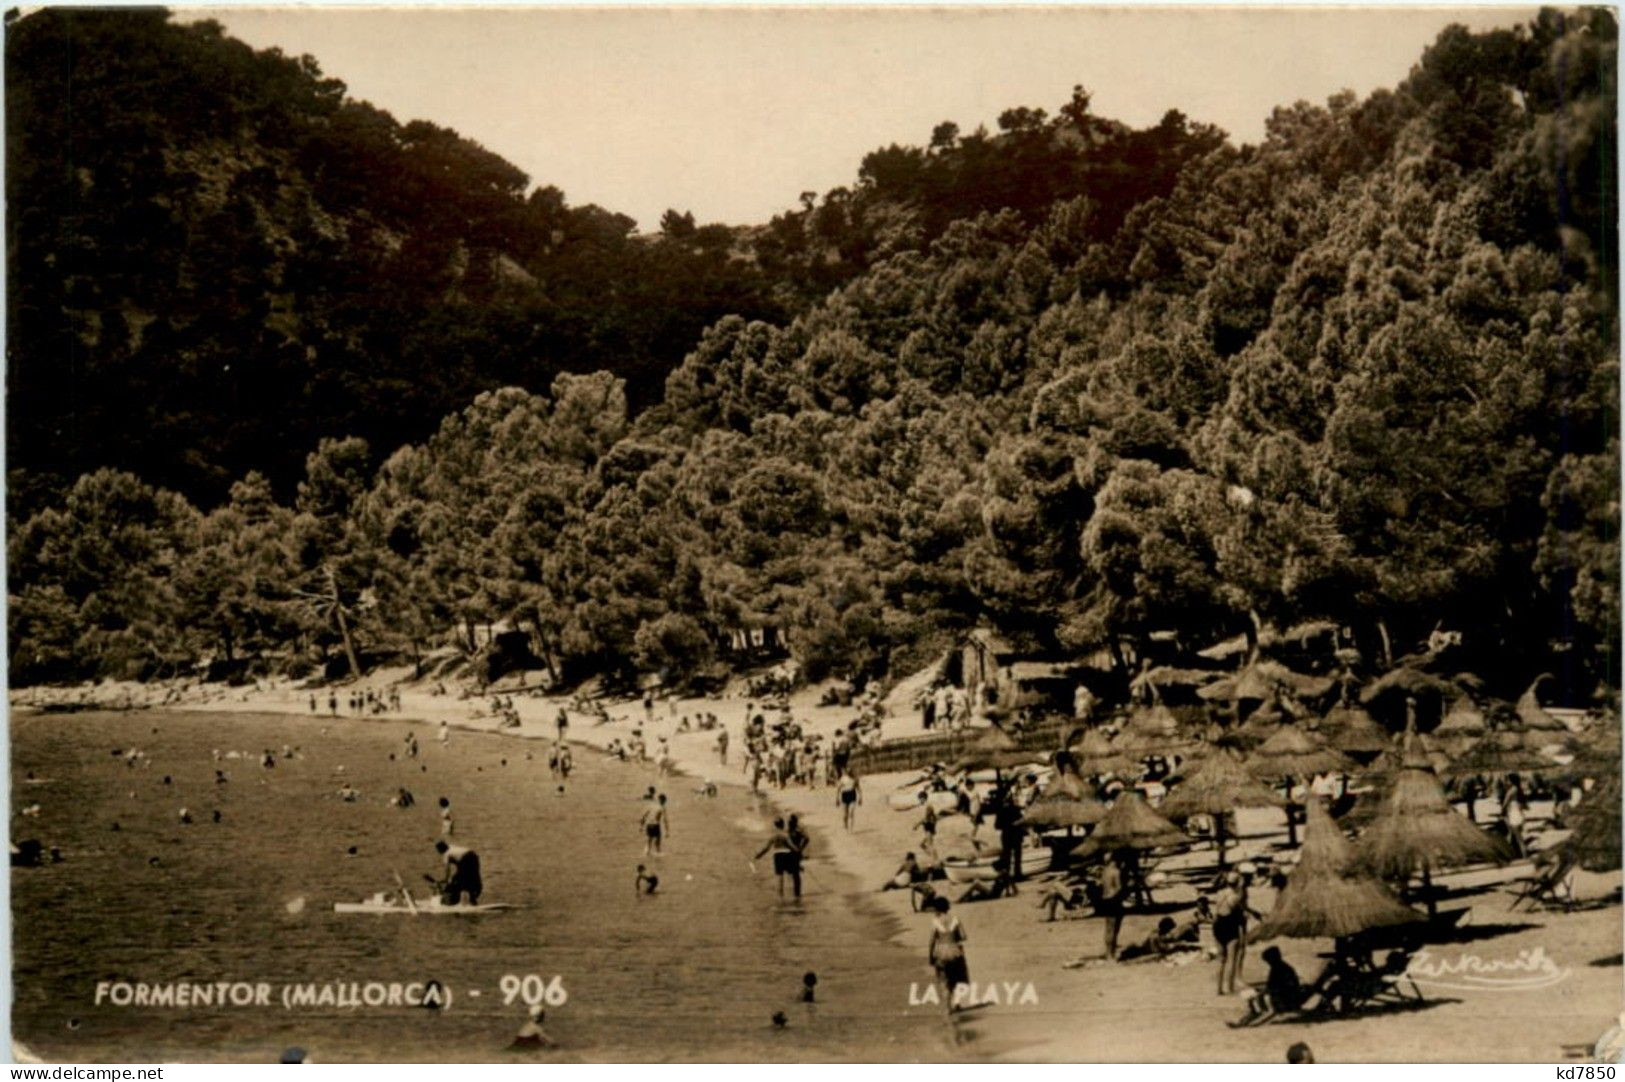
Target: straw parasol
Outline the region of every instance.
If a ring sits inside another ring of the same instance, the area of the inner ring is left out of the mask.
[[[1188,747],[1195,741],[1181,734],[1179,724],[1172,712],[1165,706],[1159,705],[1139,708],[1132,713],[1128,724],[1111,745],[1118,751],[1137,756],[1165,754]]]
[[[1560,769],[1559,764],[1544,752],[1546,747],[1563,742],[1550,740],[1552,734],[1542,731],[1500,730],[1488,732],[1450,765],[1447,772],[1454,776],[1483,774],[1533,773],[1550,772]]]
[[[1319,725],[1318,731],[1332,748],[1350,755],[1376,755],[1387,749],[1390,743],[1389,733],[1371,717],[1368,712],[1357,706],[1341,705],[1330,711]]]
[[[1162,691],[1167,688],[1198,688],[1218,678],[1220,674],[1210,670],[1181,668],[1170,666],[1158,666],[1141,673],[1131,681],[1130,691],[1137,696],[1149,696],[1160,703]]]
[[[1197,693],[1200,698],[1210,702],[1232,702],[1244,700],[1266,700],[1285,691],[1300,699],[1316,699],[1325,695],[1337,685],[1334,677],[1309,675],[1297,672],[1275,661],[1260,659],[1234,675],[1222,678],[1204,686]]]
[[[1558,732],[1567,732],[1567,727],[1558,719],[1544,710],[1538,699],[1538,690],[1541,684],[1554,678],[1550,673],[1541,673],[1533,681],[1516,703],[1515,708],[1521,727],[1527,730]]]
[[[1280,801],[1273,792],[1257,782],[1234,754],[1225,749],[1215,749],[1205,756],[1192,773],[1181,781],[1161,806],[1161,814],[1172,820],[1182,820],[1198,814],[1213,816],[1219,867],[1225,866],[1225,816],[1232,810],[1243,807],[1279,806]]]
[[[1327,772],[1351,773],[1358,769],[1355,763],[1324,741],[1295,725],[1283,725],[1248,757],[1247,766],[1254,776],[1263,779],[1292,778]]]
[[[1041,752],[1021,748],[1015,739],[996,726],[990,726],[976,735],[954,765],[956,770],[1001,770],[1037,762],[1043,757]]]
[[[1399,901],[1377,880],[1350,868],[1348,844],[1317,798],[1308,803],[1304,844],[1300,860],[1290,875],[1269,917],[1250,938],[1260,941],[1280,936],[1299,938],[1344,937],[1370,929],[1420,922],[1422,916]]]
[[[1136,790],[1125,790],[1120,794],[1107,813],[1078,851],[1081,856],[1122,849],[1148,849],[1189,841],[1188,836],[1175,825],[1151,808]]]
[[[1593,725],[1578,738],[1578,747],[1572,761],[1568,765],[1565,772],[1570,777],[1620,778],[1622,756],[1621,731],[1617,721],[1603,720]]]
[[[1483,713],[1468,696],[1464,695],[1455,700],[1431,735],[1450,754],[1459,756],[1480,739],[1488,730],[1488,723]]]
[[[1352,773],[1358,769],[1354,762],[1319,738],[1312,736],[1296,725],[1283,725],[1254,751],[1247,761],[1248,770],[1256,777],[1266,780],[1283,779],[1290,785],[1293,779],[1326,772]],[[1288,845],[1297,845],[1296,820],[1290,800],[1287,806]]]
[[[1108,806],[1095,798],[1087,796],[1073,797],[1056,795],[1040,798],[1027,808],[1021,820],[1024,824],[1042,829],[1065,827],[1089,826],[1100,822],[1109,812]]]
[[[1125,773],[1135,767],[1135,761],[1117,749],[1103,732],[1097,729],[1093,729],[1084,734],[1081,740],[1070,748],[1070,752],[1079,763],[1080,772],[1090,774]]]
[[[1617,774],[1604,780],[1589,793],[1571,815],[1573,833],[1561,845],[1585,870],[1600,873],[1621,869],[1621,784]]]
[[[1390,671],[1367,686],[1361,694],[1360,699],[1362,703],[1368,705],[1380,699],[1397,694],[1408,697],[1437,696],[1442,699],[1455,697],[1458,693],[1456,685],[1441,677],[1417,668],[1402,666]]]
[[[1386,878],[1406,879],[1419,871],[1430,917],[1437,911],[1431,888],[1431,873],[1434,869],[1479,861],[1503,861],[1507,855],[1503,847],[1450,805],[1433,771],[1410,757],[1398,774],[1377,813],[1361,837],[1356,856],[1359,867]]]

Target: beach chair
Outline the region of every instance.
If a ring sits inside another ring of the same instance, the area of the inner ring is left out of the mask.
[[[1560,908],[1565,912],[1572,911],[1575,901],[1573,882],[1574,876],[1574,863],[1567,854],[1549,851],[1537,856],[1533,874],[1513,880],[1510,885],[1517,891],[1507,910],[1516,911],[1520,904],[1527,903],[1528,909],[1543,908]]]
[[[1419,1005],[1427,1002],[1416,982],[1407,972],[1412,957],[1407,949],[1391,950],[1382,965],[1373,970],[1341,975],[1335,990],[1338,1013],[1345,1014],[1375,1006],[1392,1005]],[[1323,1004],[1331,1000],[1323,997]]]

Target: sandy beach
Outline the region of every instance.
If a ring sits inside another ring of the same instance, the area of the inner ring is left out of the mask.
[[[1102,922],[1093,918],[1046,921],[1036,907],[1047,875],[1026,878],[1018,896],[958,905],[979,1006],[949,1023],[967,1058],[1052,1061],[1282,1061],[1289,1045],[1307,1041],[1320,1061],[1542,1061],[1588,1059],[1596,1042],[1619,1021],[1622,1001],[1620,874],[1578,874],[1575,912],[1510,912],[1513,895],[1497,886],[1529,871],[1526,862],[1441,877],[1453,907],[1471,906],[1450,942],[1434,943],[1411,966],[1425,1004],[1357,1017],[1232,1029],[1226,1024],[1243,1014],[1245,997],[1215,995],[1215,964],[1191,955],[1188,964],[1102,962]],[[585,755],[640,726],[649,740],[666,735],[682,777],[649,781],[679,793],[707,780],[733,789],[747,786],[739,765],[745,697],[657,700],[651,725],[639,700],[608,701],[609,724],[571,709],[568,737]],[[916,814],[891,811],[885,799],[907,776],[870,775],[853,830],[843,830],[832,790],[791,788],[766,793],[774,806],[800,815],[820,840],[808,857],[807,880],[813,888],[832,871],[878,888],[919,839]],[[401,710],[382,719],[497,732],[498,719],[488,715],[489,694],[510,695],[522,723],[501,733],[519,739],[550,740],[558,711],[569,703],[503,682],[481,698],[458,698],[406,680],[409,670],[388,670],[338,688],[341,719],[348,692],[368,688],[400,691]],[[161,688],[111,684],[60,694],[176,710],[310,715],[310,690],[279,681],[252,688],[195,688],[165,705]],[[851,901],[888,919],[875,925],[919,961],[892,977],[899,1008],[919,998],[932,976],[924,955],[929,922],[911,909],[906,892],[872,890]],[[1146,937],[1160,915],[1190,904],[1196,895],[1179,871],[1212,862],[1211,848],[1201,846],[1162,863],[1171,883],[1157,890],[1151,912],[1130,910],[1121,935],[1125,945]],[[1241,816],[1239,855],[1266,852],[1285,838],[1279,812],[1262,811]],[[817,689],[804,689],[791,698],[794,714],[810,731],[829,734],[852,719],[851,709],[817,706]],[[714,713],[732,736],[729,765],[717,762],[714,732],[677,732],[680,717]],[[1298,972],[1313,975],[1329,940],[1276,940]],[[889,737],[918,731],[919,716],[903,702],[892,702],[882,733]],[[1250,949],[1243,980],[1263,979],[1256,946]],[[1253,907],[1267,913],[1274,899],[1267,886],[1254,892]],[[950,819],[940,831],[939,849],[953,851]],[[327,715],[326,689],[317,690],[319,714]],[[38,693],[12,705],[38,705]]]

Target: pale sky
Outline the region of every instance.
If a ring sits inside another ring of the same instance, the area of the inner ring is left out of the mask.
[[[949,119],[968,132],[1011,106],[1042,107],[1053,115],[1079,82],[1092,92],[1095,113],[1137,126],[1152,124],[1170,107],[1225,129],[1237,142],[1257,142],[1271,108],[1303,99],[1318,103],[1345,87],[1363,94],[1401,81],[1442,27],[1456,21],[1478,30],[1525,21],[1536,8],[989,8],[433,9],[281,8],[184,9],[177,17],[215,17],[248,44],[315,56],[325,72],[402,122],[422,118],[456,130],[522,168],[535,184],[556,184],[572,205],[593,203],[631,215],[651,231],[666,207],[692,211],[700,222],[760,223],[796,203],[799,192],[851,184],[863,154],[890,143],[925,145],[935,124]]]

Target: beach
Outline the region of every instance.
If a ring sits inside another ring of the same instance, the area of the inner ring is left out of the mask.
[[[874,1025],[864,1033],[902,1032],[890,1045],[848,1029],[845,1047],[797,1046],[798,1058],[1280,1062],[1290,1044],[1307,1041],[1320,1061],[1546,1061],[1582,1058],[1618,1019],[1622,997],[1619,873],[1578,876],[1576,912],[1509,912],[1513,895],[1492,887],[1521,873],[1517,866],[1440,877],[1455,896],[1446,905],[1471,907],[1459,928],[1412,967],[1425,1002],[1358,1017],[1233,1029],[1226,1024],[1243,1013],[1244,997],[1215,995],[1215,964],[1197,958],[1185,964],[1101,962],[1101,921],[1092,918],[1046,922],[1036,907],[1043,877],[1027,879],[1016,896],[955,906],[968,935],[967,952],[979,1006],[947,1022],[938,1006],[918,1003],[932,976],[924,958],[929,921],[911,910],[906,892],[877,891],[919,839],[916,814],[891,811],[885,799],[907,776],[871,775],[852,831],[843,830],[832,789],[773,789],[762,804],[748,797],[739,762],[746,698],[658,700],[650,723],[640,701],[611,702],[608,725],[571,710],[568,734],[583,772],[613,771],[630,791],[653,783],[672,795],[676,830],[691,817],[701,779],[718,784],[717,808],[746,808],[751,829],[738,828],[715,855],[720,897],[750,899],[747,909],[777,907],[765,862],[753,873],[744,860],[774,809],[799,814],[815,836],[808,862],[808,907],[822,889],[840,897],[853,922],[822,953],[846,958],[820,964],[820,1011],[840,1001]],[[328,717],[325,689],[311,719],[308,690],[282,683],[193,694],[165,709],[221,717],[282,713],[305,724],[340,729],[386,727],[392,737],[412,724],[426,756],[435,754],[434,734],[442,720],[452,726],[451,749],[478,742],[514,749],[509,764],[534,750],[539,771],[562,701],[505,686],[522,723],[496,736],[488,698],[456,698],[401,679],[400,671],[373,674],[361,687],[399,689],[403,708],[382,718]],[[1203,846],[1166,864],[1173,873],[1149,912],[1130,910],[1121,935],[1125,945],[1144,938],[1160,916],[1195,899],[1180,867],[1211,860],[1211,851]],[[667,735],[680,776],[657,778],[652,767],[610,763],[593,752],[636,727],[650,740]],[[850,709],[816,706],[816,691],[805,690],[792,697],[793,714],[811,731],[827,733],[851,721]],[[1241,816],[1241,854],[1269,851],[1280,842],[1280,813],[1264,811]],[[679,718],[713,712],[733,736],[729,765],[718,763],[712,732],[677,732]],[[1306,975],[1316,972],[1329,940],[1277,940],[1286,958]],[[639,990],[638,1017],[658,1019],[672,989],[659,983]],[[919,730],[918,714],[894,700],[883,727],[887,737]],[[460,775],[464,802],[492,786],[484,774],[497,753],[483,751],[478,775]],[[70,716],[14,714],[14,745],[30,726]],[[724,1058],[721,1049],[690,1045],[664,1058]],[[1253,946],[1242,979],[1260,981],[1263,967]],[[864,991],[834,991],[848,966]],[[641,1058],[635,1050],[598,1048],[597,1058]],[[1254,892],[1254,907],[1266,913],[1274,899],[1267,887]],[[574,808],[557,816],[581,830],[589,825]],[[382,866],[355,880],[381,887]],[[629,795],[628,824],[636,824],[635,792]],[[506,781],[487,797],[500,807]],[[130,690],[104,687],[97,694],[118,695]],[[952,819],[940,833],[947,849]]]

